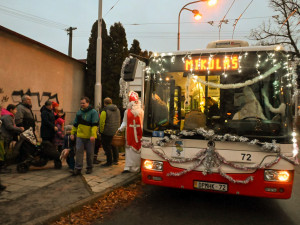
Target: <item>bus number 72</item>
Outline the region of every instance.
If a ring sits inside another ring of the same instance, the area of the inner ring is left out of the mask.
[[[242,157],[242,161],[243,160],[251,161],[251,154],[249,154],[241,153]]]

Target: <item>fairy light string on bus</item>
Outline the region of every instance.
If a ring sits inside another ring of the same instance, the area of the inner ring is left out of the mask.
[[[196,58],[189,51],[181,58],[184,65],[185,71],[189,71],[192,74],[197,71],[207,71],[208,76],[213,71],[218,71],[223,70],[222,74],[225,78],[228,77],[227,71],[231,71],[235,70],[239,73],[243,73],[242,62],[247,59],[249,52],[242,52],[234,54],[232,52],[231,56],[226,55],[226,52],[223,56],[224,58],[222,61],[222,55],[215,55],[203,56],[202,54]],[[267,56],[263,61],[260,53],[256,52],[257,57],[257,61],[255,64],[257,75],[258,78],[262,79],[265,77],[261,75],[260,67],[261,68],[263,64],[268,63],[272,63],[273,67],[277,67],[278,64],[275,53],[283,48],[279,45],[274,52],[266,52]],[[166,56],[170,56],[170,64],[174,64],[177,56],[170,53],[163,53],[160,55],[158,54],[154,55],[154,62],[158,63],[159,69],[153,74],[160,74],[159,78],[163,73],[167,72],[164,66],[166,63],[164,57]],[[290,79],[289,77],[288,81],[289,81],[288,87],[293,87],[293,94],[297,93],[297,89],[294,76],[289,72]],[[151,72],[149,66],[146,70],[147,74],[146,78],[148,79]],[[287,57],[287,62],[284,63],[284,68],[289,71],[287,64],[288,64],[288,55]]]

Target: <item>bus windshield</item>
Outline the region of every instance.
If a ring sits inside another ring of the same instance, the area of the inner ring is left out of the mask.
[[[289,142],[288,136],[292,129],[292,80],[291,75],[288,71],[288,62],[285,52],[267,51],[261,52],[255,51],[239,53],[194,54],[178,55],[163,55],[151,58],[149,66],[146,70],[145,89],[145,114],[144,127],[146,132],[169,130],[186,130],[191,131],[199,128],[212,129],[217,134],[223,134],[227,133],[264,140],[270,140],[274,139],[282,143]]]

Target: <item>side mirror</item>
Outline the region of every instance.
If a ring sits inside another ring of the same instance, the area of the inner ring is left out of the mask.
[[[124,69],[124,79],[126,82],[133,81],[134,81],[136,72],[137,72],[137,69],[139,61],[137,58],[130,58],[130,60],[128,64],[127,63]]]

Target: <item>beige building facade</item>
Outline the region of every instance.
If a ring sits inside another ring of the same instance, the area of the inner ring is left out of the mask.
[[[66,124],[70,124],[74,118],[75,114],[78,110],[80,106],[80,99],[84,94],[84,85],[85,63],[68,56],[49,47],[8,29],[4,27],[0,26],[0,103],[4,108],[9,104],[18,104],[21,100],[21,96],[25,94],[30,95],[32,99],[33,109],[37,122],[37,129],[39,132],[40,120],[40,109],[47,100],[58,102],[60,106],[66,113]]]

